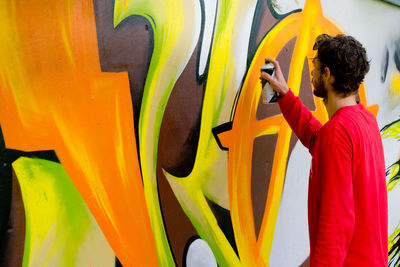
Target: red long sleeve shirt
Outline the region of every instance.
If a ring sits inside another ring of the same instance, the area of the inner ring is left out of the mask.
[[[388,262],[388,241],[387,194],[383,148],[378,125],[373,114],[366,109],[362,104],[340,108],[323,127],[320,123],[291,91],[279,100],[279,106],[285,118],[303,145],[308,148],[312,156],[312,162],[309,179],[308,204],[309,235],[310,241],[310,267],[319,266],[366,266],[370,267],[387,266]]]

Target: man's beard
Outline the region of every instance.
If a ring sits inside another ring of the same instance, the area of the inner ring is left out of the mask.
[[[326,100],[328,96],[328,92],[322,81],[321,77],[319,77],[319,79],[315,81],[312,82],[314,87],[313,94],[318,97],[323,98],[325,100]]]

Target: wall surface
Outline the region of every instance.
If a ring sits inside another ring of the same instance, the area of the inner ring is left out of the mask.
[[[384,143],[389,205],[389,259],[392,266],[400,256],[400,120],[400,6],[377,0],[274,0],[67,0],[63,1],[3,0],[0,4],[0,111],[1,140],[0,161],[0,266],[301,266],[307,266],[309,251],[307,217],[307,187],[311,157],[285,122],[277,104],[262,105],[259,70],[267,57],[279,59],[290,88],[323,124],[329,120],[322,101],[312,95],[311,76],[314,39],[321,33],[354,35],[366,48],[372,67],[360,89],[360,101],[376,115]]]

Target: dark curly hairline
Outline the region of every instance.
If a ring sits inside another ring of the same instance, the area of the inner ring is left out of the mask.
[[[354,94],[357,94],[360,85],[363,81],[366,74],[369,70],[369,63],[365,48],[353,37],[340,34],[334,37],[326,34],[322,34],[316,38],[313,50],[317,50],[317,54],[316,58],[318,58],[321,64],[321,72],[324,72],[325,67],[328,67],[335,79],[333,86],[335,92],[344,97]]]

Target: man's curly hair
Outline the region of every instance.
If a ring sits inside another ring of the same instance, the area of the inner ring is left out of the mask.
[[[318,51],[316,58],[318,58],[321,64],[321,72],[324,72],[325,67],[329,68],[331,73],[334,77],[335,81],[333,85],[335,92],[344,97],[357,93],[360,85],[369,69],[369,61],[368,61],[365,48],[353,37],[340,34],[334,37],[327,34],[317,36],[313,49]]]

